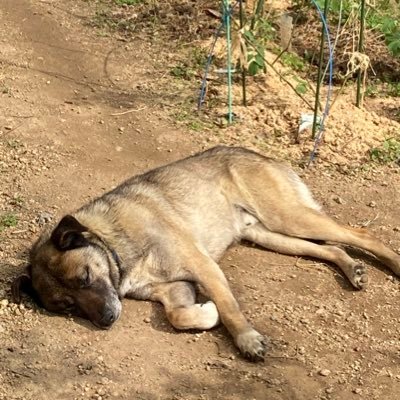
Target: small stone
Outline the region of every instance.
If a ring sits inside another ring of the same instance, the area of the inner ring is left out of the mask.
[[[376,202],[372,201],[368,203],[368,206],[374,208],[377,206]]]
[[[362,389],[360,388],[355,388],[354,390],[353,388],[353,393],[361,395],[359,394],[362,394]]]
[[[325,392],[328,394],[334,393],[333,392],[333,388],[331,387],[327,387],[329,388],[326,388]]]
[[[151,321],[152,320],[148,317],[146,317],[146,319],[145,317],[143,321],[146,323],[150,323]]]
[[[344,200],[339,196],[335,196],[333,199],[336,203],[340,204],[344,204]]]
[[[6,299],[2,299],[0,302],[0,306],[5,307],[7,307],[9,303],[10,302]]]
[[[318,374],[325,377],[330,375],[331,373],[332,372],[328,369],[322,369],[318,371]]]

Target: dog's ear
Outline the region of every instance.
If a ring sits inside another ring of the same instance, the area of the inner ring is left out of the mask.
[[[70,215],[66,215],[59,223],[52,233],[51,240],[55,247],[60,251],[64,251],[86,246],[88,245],[88,240],[84,237],[83,233],[89,230],[84,226],[74,217]]]
[[[22,297],[22,292],[26,293],[30,295],[33,292],[31,276],[30,270],[31,271],[30,266],[28,266],[27,270],[16,278],[14,280],[12,283],[11,288],[12,299],[14,303],[21,303]]]

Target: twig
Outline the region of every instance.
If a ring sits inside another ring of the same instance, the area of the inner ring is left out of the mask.
[[[24,230],[12,231],[11,234],[17,234],[24,233],[28,231],[27,229],[22,229]]]
[[[379,211],[374,218],[370,220],[367,220],[367,221],[360,224],[360,226],[365,227],[367,227],[379,217]]]
[[[128,114],[128,113],[141,111],[147,108],[146,107],[145,105],[144,107],[137,109],[130,109],[122,112],[110,114],[112,116],[118,116]]]
[[[4,131],[4,136],[5,136],[16,130],[22,126],[25,122],[23,122],[21,123],[15,127],[11,129],[6,131],[5,133]]]

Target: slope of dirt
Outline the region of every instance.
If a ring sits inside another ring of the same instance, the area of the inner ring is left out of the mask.
[[[159,104],[163,95],[153,83],[162,77],[156,68],[150,45],[138,37],[134,40],[122,42],[99,36],[85,25],[89,5],[78,1],[3,0],[0,5],[0,84],[0,214],[2,218],[0,239],[0,399],[248,399],[291,400],[364,398],[369,399],[396,399],[400,386],[400,356],[399,281],[376,262],[369,258],[371,285],[366,292],[354,292],[343,276],[332,267],[313,261],[284,256],[249,247],[235,247],[228,252],[221,264],[244,311],[253,324],[270,338],[270,349],[265,363],[251,364],[240,358],[223,326],[208,332],[178,333],[169,326],[160,305],[126,300],[122,317],[111,331],[98,331],[85,321],[53,315],[38,308],[26,299],[20,307],[11,303],[9,287],[11,281],[25,266],[27,249],[45,224],[53,222],[64,213],[109,189],[127,177],[144,170],[184,156],[218,142],[238,143],[228,132],[189,132],[175,127]],[[328,212],[344,223],[366,225],[394,249],[400,250],[399,176],[397,168],[376,168],[368,174],[350,176],[315,167],[303,175]],[[174,96],[175,87],[165,95]],[[255,146],[249,140],[238,142]]]

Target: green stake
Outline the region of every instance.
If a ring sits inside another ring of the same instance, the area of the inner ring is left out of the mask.
[[[361,0],[360,22],[360,30],[359,34],[358,51],[359,53],[363,53],[364,43],[364,37],[365,15],[365,0]],[[362,70],[360,66],[359,68],[357,78],[357,85],[356,106],[360,108],[362,98],[361,87],[363,71]]]
[[[318,113],[320,90],[322,74],[322,68],[324,51],[325,29],[324,24],[322,24],[321,38],[320,47],[319,59],[318,72],[317,80],[316,93],[314,111],[314,116],[312,130],[312,138],[315,139],[317,127]],[[327,17],[329,2],[329,0],[325,0],[324,9],[324,16],[325,22]]]
[[[244,106],[247,106],[246,93],[246,72],[243,66],[242,67],[241,75],[242,79],[242,101]],[[240,28],[242,29],[244,25],[244,17],[243,0],[240,0]]]
[[[230,28],[231,30],[230,23],[230,7],[229,0],[224,0],[224,15],[226,32],[227,46],[227,65],[228,87],[228,123],[231,124],[233,119],[232,106],[232,80],[231,57],[231,35]]]

